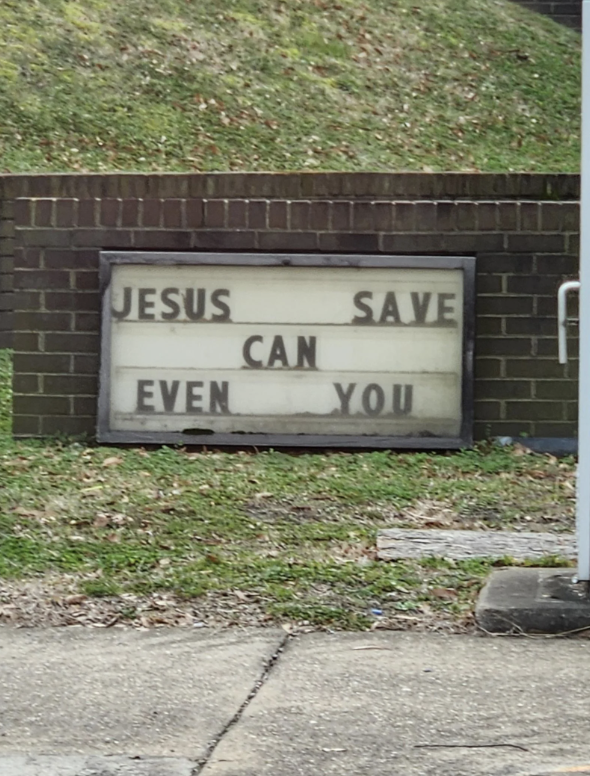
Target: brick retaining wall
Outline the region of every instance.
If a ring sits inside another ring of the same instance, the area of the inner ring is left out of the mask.
[[[519,4],[533,11],[552,17],[555,21],[581,31],[582,21],[582,0],[514,0]]]
[[[95,426],[99,339],[98,257],[100,249],[128,249],[377,253],[403,255],[477,256],[477,285],[475,435],[574,436],[576,431],[576,360],[565,369],[557,363],[556,330],[556,290],[562,279],[577,277],[579,178],[567,175],[387,174],[303,174],[7,176],[0,178],[0,255],[2,259],[0,314],[8,345],[7,329],[14,327],[14,433],[19,436],[65,433],[93,435]]]

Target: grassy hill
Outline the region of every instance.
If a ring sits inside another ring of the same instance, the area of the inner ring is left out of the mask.
[[[0,170],[16,172],[35,171],[311,169],[334,170],[516,170],[577,171],[579,162],[580,36],[505,0],[227,0],[4,0],[0,4]]]

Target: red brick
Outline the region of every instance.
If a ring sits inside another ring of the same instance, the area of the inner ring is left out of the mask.
[[[16,226],[29,226],[32,222],[32,204],[30,199],[19,199],[15,201],[14,210],[14,218]]]
[[[71,317],[69,313],[63,312],[36,312],[25,311],[14,313],[14,326],[16,331],[70,331],[71,327]]]
[[[121,200],[117,199],[104,199],[101,201],[100,214],[100,225],[107,227],[117,227],[119,224],[119,218],[121,210]]]
[[[58,311],[62,310],[81,311],[87,311],[91,312],[100,310],[100,297],[98,293],[62,292],[47,292],[44,293],[45,306],[47,310],[54,310]]]
[[[192,247],[207,250],[250,250],[256,248],[256,233],[252,231],[247,230],[237,231],[206,231],[193,233],[192,243]]]
[[[78,247],[87,247],[119,249],[123,250],[132,247],[132,232],[128,230],[109,228],[102,229],[86,229],[74,230],[66,244]]]
[[[563,366],[553,359],[532,359],[509,359],[506,363],[506,371],[507,377],[534,378],[546,379],[563,377]]]
[[[200,228],[203,224],[203,201],[199,199],[191,199],[186,201],[185,207],[186,215],[186,226],[191,229]]]
[[[205,200],[204,219],[204,226],[208,228],[218,228],[226,226],[226,212],[227,200]]]
[[[318,246],[318,235],[314,232],[261,232],[259,235],[259,246],[261,250],[276,251],[310,251],[317,250]]]
[[[508,243],[507,247],[509,252],[544,253],[563,253],[565,248],[565,234],[531,234],[512,234],[508,235]]]
[[[99,286],[99,282],[98,273],[95,271],[75,271],[74,287],[78,290],[96,290]]]
[[[380,245],[380,250],[387,253],[408,254],[414,254],[435,253],[440,252],[443,246],[443,240],[440,234],[412,234],[382,234]]]
[[[519,254],[511,255],[503,253],[482,253],[478,251],[477,262],[477,268],[478,272],[484,274],[488,273],[493,274],[505,273],[510,274],[532,274],[534,269],[532,254]]]
[[[135,199],[125,199],[122,201],[121,218],[121,227],[134,227],[139,226],[139,200]]]
[[[356,232],[375,232],[375,212],[373,202],[354,202],[352,206],[352,229]]]
[[[41,268],[41,262],[42,252],[40,248],[16,248],[14,251],[14,268],[19,269],[37,269]]]
[[[180,229],[183,225],[183,200],[179,199],[169,199],[163,201],[163,223],[165,228],[170,229]]]
[[[494,233],[485,233],[481,234],[475,233],[456,233],[443,235],[443,246],[445,251],[449,253],[469,254],[472,255],[480,251],[491,252],[501,251],[503,248],[503,242],[504,238],[502,234]]]
[[[185,231],[146,230],[136,232],[134,238],[134,245],[136,248],[169,250],[188,250],[191,246],[191,232]]]
[[[22,229],[20,235],[22,244],[26,246],[53,247],[69,247],[72,243],[73,236],[74,232],[64,229],[60,230],[54,229]]]
[[[88,200],[80,200],[78,204],[78,226],[83,227],[94,227],[98,226],[98,205],[99,201],[95,199]]]
[[[516,315],[531,316],[533,313],[533,296],[508,296],[504,295],[492,296],[487,296],[481,295],[477,300],[477,310],[479,316],[488,315],[498,316],[511,315]]]
[[[11,306],[7,309],[20,310],[35,310],[39,309],[41,302],[41,292],[19,291],[13,293],[11,296]]]
[[[496,203],[479,203],[477,207],[477,214],[478,230],[483,231],[496,231],[498,220],[498,207]]]
[[[98,333],[94,334],[86,333],[69,333],[65,334],[55,333],[49,333],[45,335],[45,352],[80,353],[94,353],[98,351],[99,343],[99,338]]]
[[[428,202],[418,202],[415,206],[416,229],[420,232],[427,232],[436,231],[438,226],[437,211],[437,204]]]
[[[521,202],[519,205],[520,216],[519,214],[519,230],[525,232],[537,232],[539,229],[539,204],[535,202]]]
[[[483,317],[479,316],[476,320],[476,331],[477,341],[484,336],[496,336],[500,337],[502,334],[502,328],[503,318],[499,317]]]
[[[15,373],[54,373],[61,374],[69,371],[71,357],[68,355],[61,355],[42,353],[14,353],[13,360]]]
[[[94,436],[96,429],[94,416],[85,417],[81,416],[71,417],[53,417],[50,416],[41,418],[41,429],[40,433],[43,435],[70,435],[76,437],[83,437]]]
[[[248,225],[250,229],[266,229],[267,227],[268,202],[265,200],[251,200],[248,204]]]
[[[564,420],[564,411],[563,402],[539,401],[510,401],[506,402],[506,419],[512,419],[538,421],[560,421]]]
[[[143,201],[142,225],[145,227],[161,227],[162,223],[162,201],[158,199],[147,199]]]
[[[475,375],[476,379],[493,378],[499,378],[502,373],[502,362],[500,358],[482,358],[476,357],[475,362]]]
[[[333,202],[331,207],[332,213],[331,224],[332,222],[332,229],[336,231],[350,231],[352,223],[352,202]]]
[[[68,289],[70,286],[70,273],[66,271],[50,270],[16,270],[14,276],[14,281],[15,289],[33,290],[58,289]]]
[[[493,400],[476,400],[474,403],[474,416],[479,420],[498,420],[502,419],[502,402]]]
[[[17,437],[38,436],[40,432],[40,418],[36,416],[13,415],[12,431],[14,436]]]
[[[73,199],[61,199],[56,201],[55,223],[57,227],[71,227],[76,225],[77,219],[77,201]]]
[[[68,415],[70,406],[69,399],[65,397],[51,396],[52,397],[35,395],[31,396],[15,395],[13,398],[13,410],[15,414],[22,415],[47,415],[56,416]]]
[[[286,230],[288,226],[288,207],[286,201],[273,201],[269,203],[269,213],[268,217],[269,221],[269,229],[275,229]],[[230,226],[232,225],[230,219]]]
[[[98,388],[98,381],[97,377],[90,376],[70,375],[45,375],[43,379],[43,390],[46,395],[58,395],[89,394],[96,395]]]
[[[437,203],[437,222],[436,226],[439,231],[444,232],[457,230],[458,206],[453,202],[449,202],[445,201]]]
[[[457,229],[460,231],[468,231],[473,232],[477,230],[477,207],[475,203],[461,202],[457,202]]]
[[[320,250],[325,251],[348,252],[354,253],[357,252],[364,252],[373,253],[379,251],[379,238],[377,234],[365,233],[342,233],[320,233],[319,238]]]
[[[39,392],[40,381],[37,374],[15,374],[13,378],[13,385],[12,385],[14,393],[21,394],[34,394]]]
[[[74,396],[73,398],[74,412],[76,415],[87,416],[95,415],[97,411],[97,399],[95,394],[91,396]]]
[[[517,204],[512,202],[504,202],[499,204],[498,211],[499,221],[498,225],[501,231],[515,231],[518,226],[518,211]]]
[[[81,332],[95,332],[100,330],[100,313],[75,313],[74,330]]]
[[[44,253],[44,264],[47,269],[98,269],[99,252],[95,250],[78,250],[56,249],[47,249]]]
[[[34,221],[35,226],[40,227],[45,227],[53,225],[54,209],[54,200],[48,199],[37,199],[34,204],[34,210],[35,214]]]
[[[319,231],[330,230],[330,203],[325,201],[312,201],[310,209],[310,229],[314,231]]]
[[[72,358],[74,359],[73,373],[78,374],[98,374],[99,370],[99,359],[98,354],[92,354],[88,355],[76,355]]]
[[[475,383],[475,397],[482,399],[486,398],[493,399],[527,399],[532,397],[532,382],[528,381],[505,380],[497,379],[495,380],[477,380]]]

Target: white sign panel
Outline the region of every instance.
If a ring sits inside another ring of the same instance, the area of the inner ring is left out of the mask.
[[[98,438],[102,441],[182,441],[186,443],[389,446],[451,447],[470,442],[470,410],[466,411],[466,383],[471,374],[470,348],[466,348],[466,334],[472,326],[468,296],[472,298],[473,260],[343,256],[301,256],[104,253],[102,257],[103,301],[103,344]]]

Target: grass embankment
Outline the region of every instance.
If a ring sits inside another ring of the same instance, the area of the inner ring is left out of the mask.
[[[452,562],[437,560],[385,563],[374,560],[375,533],[379,527],[455,527],[571,530],[574,463],[488,445],[456,454],[400,454],[385,452],[342,454],[289,455],[277,452],[251,453],[188,452],[183,449],[114,449],[67,441],[13,441],[9,436],[9,354],[0,352],[0,482],[0,618],[22,622],[87,622],[247,624],[291,623],[340,628],[397,627],[468,623],[472,602],[493,561]]]
[[[234,0],[4,0],[0,5],[0,169],[7,171],[156,170],[175,171],[320,169],[325,170],[509,170],[578,171],[579,159],[580,36],[507,0]]]

